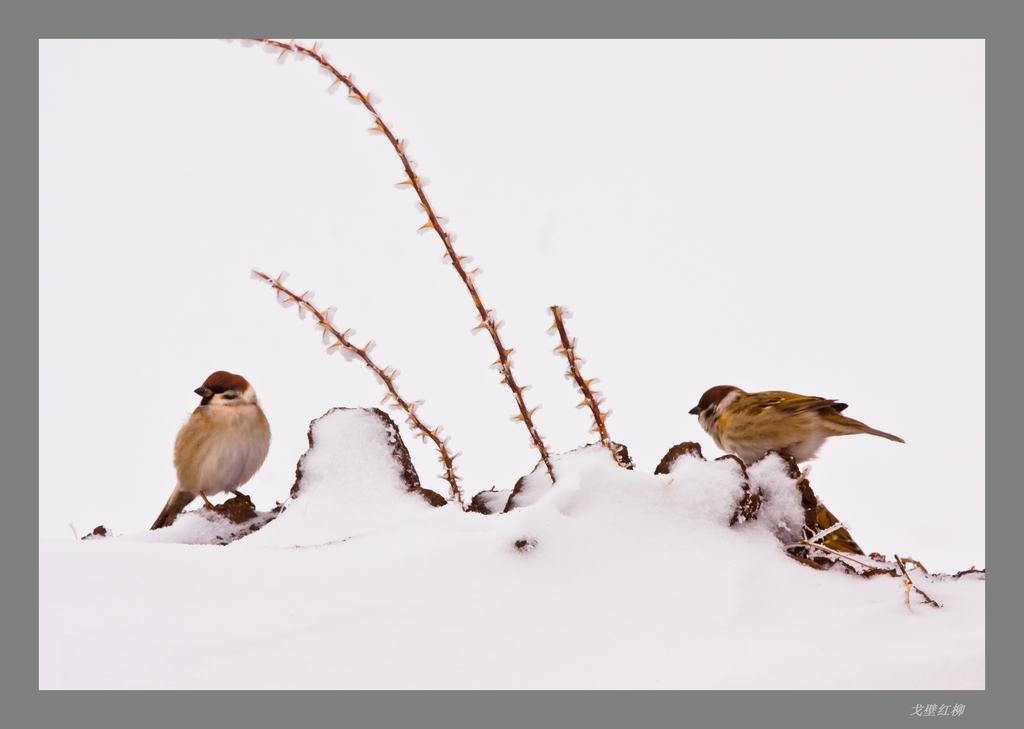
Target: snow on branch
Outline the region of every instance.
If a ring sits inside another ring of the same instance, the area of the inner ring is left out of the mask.
[[[373,345],[372,341],[360,348],[348,339],[351,329],[339,332],[330,321],[332,309],[318,310],[310,301],[309,292],[297,295],[282,284],[283,274],[275,278],[253,269],[253,277],[265,281],[277,292],[280,304],[299,306],[300,315],[307,311],[316,319],[316,326],[323,330],[325,338],[334,339],[328,346],[328,352],[339,349],[351,358],[358,358],[370,369],[387,390],[384,400],[392,407],[405,413],[407,422],[425,442],[430,439],[439,451],[439,460],[446,470],[442,477],[448,481],[450,489],[449,499],[464,507],[461,490],[458,484],[460,477],[456,475],[454,461],[458,454],[452,454],[448,449],[449,438],[440,438],[441,425],[431,430],[419,417],[416,410],[423,400],[408,402],[399,394],[394,381],[399,371],[390,367],[381,368],[371,358],[369,352]]]
[[[496,365],[502,377],[501,382],[509,387],[513,394],[519,413],[515,418],[522,421],[528,429],[532,443],[538,451],[551,479],[555,479],[548,451],[532,419],[533,410],[527,408],[523,395],[526,388],[519,385],[512,374],[511,349],[505,347],[498,332],[500,322],[495,321],[492,311],[484,306],[473,280],[480,273],[479,269],[467,270],[468,257],[458,255],[453,248],[454,234],[449,233],[444,226],[445,219],[436,214],[424,191],[424,181],[414,171],[415,164],[408,157],[405,150],[406,140],[398,139],[376,110],[372,92],[365,93],[354,84],[351,75],[344,75],[333,66],[322,51],[318,51],[316,42],[310,49],[292,41],[287,43],[269,39],[256,38],[252,40],[280,50],[279,58],[290,51],[312,59],[333,81],[330,88],[342,83],[348,90],[348,98],[364,107],[371,115],[374,124],[368,131],[384,135],[393,147],[401,162],[406,178],[398,186],[413,188],[428,219],[419,230],[433,229],[447,250],[445,256],[454,268],[470,294],[480,320],[478,327],[487,330],[498,354]]]

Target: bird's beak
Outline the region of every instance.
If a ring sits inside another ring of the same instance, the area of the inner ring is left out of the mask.
[[[692,408],[689,412],[688,410],[689,414],[695,415],[699,415],[700,411],[700,407],[699,405]]]
[[[212,396],[213,392],[207,386],[203,385],[193,391],[204,399],[208,397]]]

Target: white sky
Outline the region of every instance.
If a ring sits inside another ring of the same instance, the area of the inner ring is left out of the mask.
[[[980,41],[612,41],[446,42],[325,41],[332,63],[382,98],[378,108],[432,183],[426,192],[458,237],[455,248],[485,270],[477,282],[485,303],[505,321],[504,342],[515,349],[515,371],[553,453],[591,442],[588,420],[546,333],[551,303],[575,312],[567,324],[614,414],[608,428],[647,473],[676,442],[698,440],[710,458],[720,454],[687,411],[712,384],[786,390],[842,399],[851,416],[907,439],[905,446],[870,437],[833,439],[812,466],[811,485],[865,549],[914,556],[935,572],[984,566],[984,43]],[[262,509],[288,494],[310,420],[334,406],[376,405],[384,393],[363,367],[326,355],[312,324],[275,305],[271,291],[248,277],[250,268],[291,273],[289,285],[317,291],[316,304],[337,306],[336,323],[376,342],[377,362],[399,368],[402,396],[426,400],[420,415],[452,437],[466,493],[510,486],[537,461],[508,390],[499,385],[490,341],[469,335],[475,311],[434,235],[414,232],[424,220],[410,191],[392,187],[403,178],[396,156],[362,109],[324,90],[330,82],[309,61],[278,63],[260,48],[219,41],[42,41],[40,50],[40,535],[61,539],[103,523],[118,533],[147,529],[174,485],[171,449],[176,431],[199,400],[192,392],[216,368],[242,373],[255,385],[275,433],[270,457],[246,490]],[[434,452],[403,432],[425,486],[445,493]]]

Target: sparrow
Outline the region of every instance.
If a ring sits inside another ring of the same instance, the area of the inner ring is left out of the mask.
[[[751,463],[763,457],[768,450],[783,451],[793,456],[798,463],[813,459],[824,441],[832,436],[866,433],[905,444],[902,438],[870,427],[841,413],[849,405],[835,400],[780,391],[748,393],[734,386],[720,385],[707,390],[689,413],[698,416],[699,423],[721,449]]]
[[[238,495],[237,489],[250,480],[263,464],[269,449],[271,436],[269,424],[260,406],[253,388],[244,377],[224,371],[216,371],[195,391],[203,399],[179,431],[174,446],[174,464],[178,480],[166,504],[150,529],[154,530],[169,525],[196,497],[200,497],[208,508],[213,508],[208,496],[229,491]]]

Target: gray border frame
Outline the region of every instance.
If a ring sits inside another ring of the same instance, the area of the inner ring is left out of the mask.
[[[305,37],[331,27],[335,36],[394,37],[775,37],[986,38],[987,141],[999,155],[987,155],[987,388],[987,431],[988,533],[991,542],[1009,541],[1021,499],[1020,477],[1013,478],[1006,454],[1019,447],[1020,435],[1009,415],[1020,405],[1021,391],[1009,377],[1020,338],[1010,329],[1020,291],[1011,281],[1022,269],[1019,231],[1021,146],[1012,139],[1021,126],[1019,41],[1013,37],[1024,24],[1020,4],[983,0],[952,2],[917,0],[825,4],[808,0],[722,0],[699,7],[671,7],[646,0],[599,8],[580,0],[549,2],[533,7],[503,3],[486,8],[469,0],[388,2],[354,8],[295,9],[295,4],[256,8],[241,1],[161,4],[145,8],[125,0],[59,0],[3,11],[0,63],[4,108],[0,130],[3,166],[0,194],[0,282],[4,377],[0,379],[3,411],[0,445],[5,502],[0,514],[4,594],[0,633],[4,656],[0,688],[5,723],[19,727],[97,725],[113,727],[216,726],[221,727],[468,726],[703,727],[783,724],[790,727],[911,726],[910,708],[917,703],[965,703],[963,718],[930,718],[931,725],[985,727],[1010,725],[1021,653],[1019,631],[1008,628],[1017,604],[1006,586],[1021,585],[1019,560],[1008,559],[1014,548],[988,549],[994,578],[988,587],[988,653],[985,691],[943,692],[410,692],[280,692],[38,692],[38,552],[23,545],[37,543],[37,496],[26,484],[38,483],[38,386],[38,339],[41,328],[51,337],[73,322],[42,322],[30,314],[38,297],[38,157],[29,141],[38,138],[38,72],[39,37],[217,37],[278,32]],[[956,401],[981,392],[943,394],[951,399],[948,417],[957,417]]]

